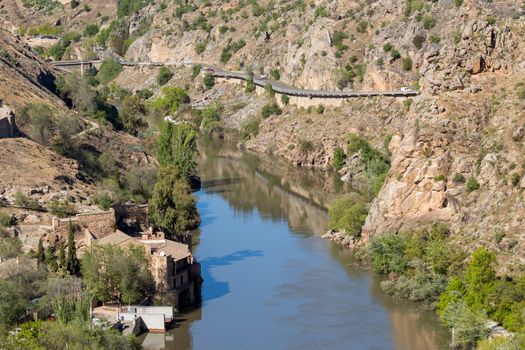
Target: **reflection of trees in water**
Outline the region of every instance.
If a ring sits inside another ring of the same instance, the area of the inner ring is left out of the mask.
[[[302,196],[291,191],[289,186],[284,185],[277,175],[270,174],[248,165],[242,161],[229,158],[209,158],[200,165],[200,173],[203,180],[203,190],[207,192],[219,193],[230,205],[234,210],[243,213],[249,213],[255,210],[259,211],[263,217],[267,217],[275,221],[287,220],[293,231],[305,230],[309,232],[322,233],[327,229],[327,214],[325,209],[310,203],[307,190],[302,191],[308,196]],[[309,191],[316,191],[312,186]]]

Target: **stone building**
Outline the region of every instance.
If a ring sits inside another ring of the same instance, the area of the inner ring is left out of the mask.
[[[75,233],[75,239],[80,246],[109,245],[124,247],[134,245],[143,247],[150,260],[150,269],[156,285],[156,293],[174,293],[175,307],[192,303],[200,298],[200,287],[201,283],[200,266],[195,260],[191,251],[191,244],[186,244],[166,239],[163,232],[154,232],[149,224],[148,213],[148,205],[125,204],[119,205],[105,212],[78,214],[74,217],[62,219],[53,218],[52,227],[55,234],[65,240],[67,237],[69,225],[73,225]]]

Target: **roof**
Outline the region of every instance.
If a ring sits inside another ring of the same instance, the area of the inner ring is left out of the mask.
[[[109,235],[95,241],[97,244],[104,245],[118,245],[130,240],[134,240],[134,238],[126,234],[119,230],[115,230],[117,231]]]
[[[141,240],[142,243],[147,246],[150,246],[156,249],[157,254],[165,253],[167,256],[171,256],[176,261],[184,259],[191,256],[191,252],[186,244],[181,243],[166,239],[161,240],[150,240],[148,243],[148,240]]]

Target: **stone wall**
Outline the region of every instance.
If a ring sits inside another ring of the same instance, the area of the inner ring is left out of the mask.
[[[150,226],[149,217],[149,207],[147,204],[143,205],[129,204],[124,204],[120,205],[114,205],[115,214],[117,219],[118,226],[125,232],[129,234],[137,234],[140,232],[147,232]]]
[[[115,212],[112,208],[110,211],[84,214],[77,214],[75,217],[63,219],[54,218],[52,222],[53,231],[60,237],[67,238],[69,223],[73,224],[76,228],[87,229],[96,239],[100,239],[109,235],[115,232],[116,228]],[[82,233],[82,238],[84,238],[84,233]]]

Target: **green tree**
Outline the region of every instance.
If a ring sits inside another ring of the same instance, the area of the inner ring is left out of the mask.
[[[45,265],[45,251],[42,238],[40,238],[38,243],[37,256],[37,260],[38,266],[43,266],[44,263]]]
[[[472,259],[469,263],[465,272],[464,281],[466,285],[466,292],[464,298],[466,304],[473,309],[477,310],[486,309],[488,305],[488,298],[494,289],[496,274],[494,268],[495,257],[494,253],[490,252],[483,247],[480,247],[473,251],[472,255]]]
[[[155,225],[165,229],[169,232],[175,234],[181,233],[187,230],[195,228],[199,225],[200,221],[199,215],[196,206],[196,199],[191,195],[191,190],[186,179],[176,166],[167,166],[159,169],[158,176],[159,179],[155,185],[150,203],[150,217]]]
[[[246,93],[251,93],[255,91],[256,87],[254,83],[253,77],[251,74],[246,81],[245,92]]]
[[[142,117],[146,114],[146,109],[138,95],[129,95],[124,98],[122,102],[121,111],[120,117],[122,126],[126,132],[136,136],[147,128],[147,124]]]
[[[367,213],[366,207],[362,199],[351,195],[348,195],[337,198],[335,202],[329,207],[330,228],[333,230],[343,230],[345,233],[354,237],[360,237],[361,229],[366,219]]]
[[[463,302],[451,302],[448,306],[443,315],[444,322],[452,329],[453,336],[452,339],[452,344],[455,348],[466,349],[473,349],[479,341],[487,337],[489,332],[487,325],[487,321],[486,314],[480,310],[474,310],[470,308]]]
[[[161,86],[165,85],[168,82],[172,79],[174,75],[172,71],[167,67],[161,67],[158,72],[156,80],[158,85]]]
[[[338,148],[335,148],[332,161],[332,165],[335,170],[338,171],[344,166],[344,164],[346,156],[343,149],[340,147],[336,147]]]
[[[215,80],[214,76],[210,73],[206,73],[203,79],[204,87],[205,85],[206,89],[211,89],[215,84]]]
[[[109,245],[99,246],[95,245],[86,251],[81,264],[81,268],[83,279],[87,287],[96,299],[100,301],[108,301],[115,300],[119,302],[135,303],[147,297],[152,295],[154,288],[154,282],[149,269],[149,261],[143,248],[139,246],[131,246],[124,248]]]
[[[167,114],[172,114],[178,111],[181,104],[189,103],[190,101],[189,97],[186,91],[181,88],[177,87],[163,87],[162,90],[163,96],[156,99],[152,101],[150,105],[154,112],[163,116]]]
[[[124,67],[118,62],[110,58],[106,58],[101,63],[97,77],[101,84],[106,84],[113,80],[120,74]]]
[[[399,273],[404,273],[408,267],[409,260],[404,253],[408,242],[406,235],[390,234],[381,234],[383,235],[374,236],[368,247],[368,251],[371,257],[372,266],[375,271],[381,273],[388,273],[392,272]]]
[[[45,253],[45,261],[47,268],[53,272],[57,272],[58,268],[58,265],[56,260],[55,251],[54,247],[52,245],[48,245],[48,246]]]
[[[14,282],[8,280],[0,279],[0,329],[7,330],[21,319],[24,315],[28,304]]]
[[[197,156],[197,147],[196,143],[197,133],[194,127],[187,123],[175,125],[166,121],[162,127],[161,133],[158,140],[157,147],[157,159],[162,168],[171,164],[177,167],[179,175],[184,179],[187,179],[196,172],[196,165],[195,160]]]
[[[68,247],[67,252],[67,256],[65,261],[65,265],[68,272],[72,275],[78,275],[80,271],[80,263],[77,257],[76,252],[76,247],[74,237],[74,233],[73,226],[70,222],[68,225],[68,241],[67,243]]]

